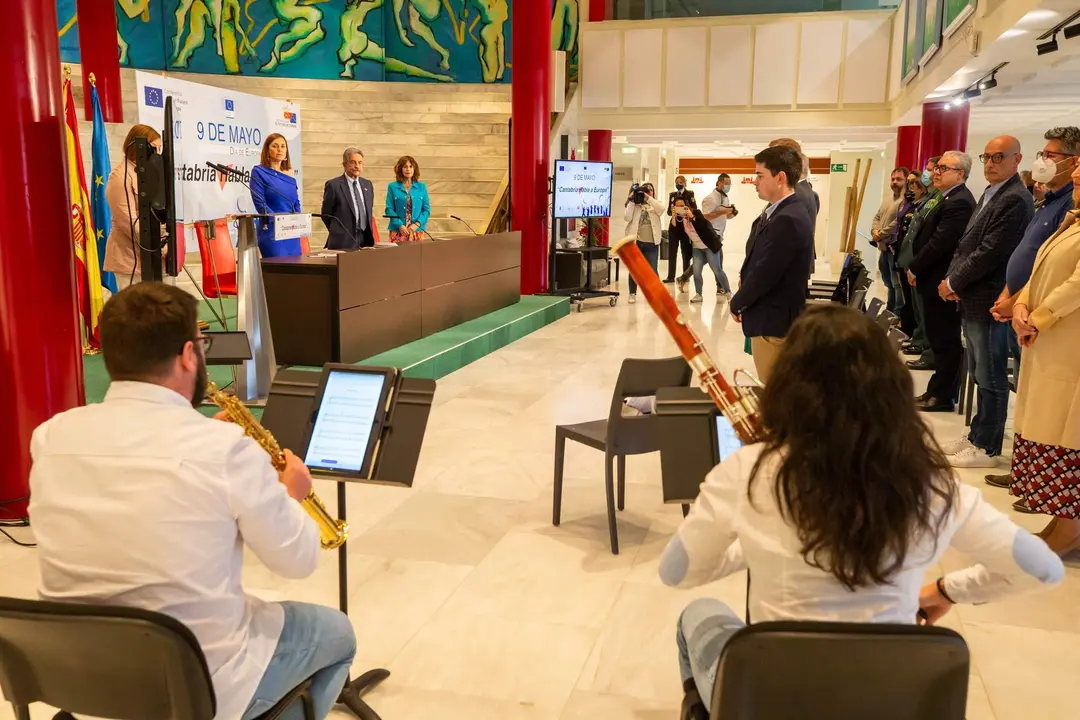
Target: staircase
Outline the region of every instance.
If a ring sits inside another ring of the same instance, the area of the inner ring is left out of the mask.
[[[427,229],[434,235],[470,231],[448,215],[459,215],[480,233],[484,231],[490,207],[507,173],[510,85],[400,83],[293,79],[189,74],[176,74],[182,80],[295,102],[301,109],[304,178],[301,200],[305,210],[318,212],[325,181],[342,173],[341,157],[345,147],[358,146],[365,153],[365,176],[375,184],[375,214],[381,237],[387,239],[386,219],[381,218],[387,183],[394,181],[393,166],[401,155],[415,156],[431,197],[432,216]],[[120,162],[122,142],[130,125],[137,122],[135,71],[123,70],[125,123],[106,126],[113,166]],[[92,123],[79,121],[86,168],[89,173]],[[78,113],[83,117],[80,66],[72,66],[73,90]],[[327,233],[321,222],[315,220],[312,248],[322,247]]]

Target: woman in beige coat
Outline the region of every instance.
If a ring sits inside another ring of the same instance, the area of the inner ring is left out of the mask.
[[[1080,547],[1080,223],[1076,223],[1080,210],[1068,212],[1061,229],[1042,246],[1037,255],[1030,280],[1016,298],[1012,323],[1023,349],[1014,423],[1014,444],[1011,491],[1031,510],[1052,516],[1051,521],[1039,534],[1054,551],[1062,556]],[[1080,175],[1080,169],[1074,175],[1074,196],[1080,206]]]
[[[161,153],[161,136],[156,130],[146,125],[136,124],[130,130],[123,143],[124,161],[113,169],[106,184],[106,200],[110,210],[112,222],[107,240],[103,269],[114,274],[120,290],[141,280],[140,254],[137,247],[139,232],[137,175],[135,167],[136,140],[144,137],[157,153]]]

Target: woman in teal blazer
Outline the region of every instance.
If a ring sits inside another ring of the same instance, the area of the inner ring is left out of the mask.
[[[401,242],[419,240],[426,231],[426,225],[431,213],[431,208],[428,193],[425,185],[419,181],[419,168],[415,159],[410,156],[403,156],[396,162],[394,170],[397,181],[388,184],[385,213],[389,220],[390,241]]]

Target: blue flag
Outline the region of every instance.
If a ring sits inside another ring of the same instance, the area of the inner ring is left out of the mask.
[[[96,87],[92,86],[91,91],[93,110],[92,161],[92,177],[90,187],[91,196],[90,200],[92,221],[98,249],[97,256],[101,265],[101,284],[113,294],[119,290],[114,274],[103,270],[107,237],[111,226],[111,215],[106,199],[106,186],[111,170],[104,120]]]

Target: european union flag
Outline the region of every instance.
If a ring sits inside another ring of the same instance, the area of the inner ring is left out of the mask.
[[[106,186],[111,170],[104,120],[96,86],[91,86],[91,95],[93,111],[92,160],[92,177],[90,191],[91,216],[98,250],[97,258],[102,267],[101,276],[101,285],[116,294],[118,287],[114,274],[103,270],[107,237],[111,227],[111,214],[106,201]]]
[[[145,104],[149,107],[164,108],[164,94],[160,88],[146,86],[144,89],[144,98]]]

